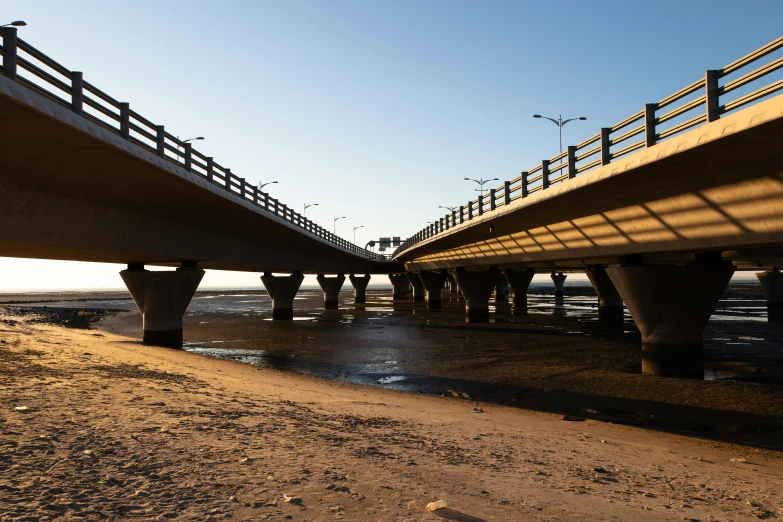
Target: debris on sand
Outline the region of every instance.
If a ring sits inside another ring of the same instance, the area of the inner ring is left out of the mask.
[[[430,512],[445,508],[447,507],[447,503],[443,500],[439,500],[437,501],[428,503],[426,507],[426,511]]]

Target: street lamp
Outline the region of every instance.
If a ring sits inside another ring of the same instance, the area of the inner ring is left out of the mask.
[[[317,202],[316,204],[304,204],[303,209],[303,218],[306,214],[307,207],[308,208],[314,206],[318,206]]]
[[[184,144],[190,142],[198,140],[204,140],[205,138],[200,136],[183,140],[180,140],[178,135],[177,138],[178,141],[177,146],[177,152],[178,152],[177,156],[179,160],[180,154],[179,156],[180,146],[179,141],[180,141]]]
[[[345,219],[345,216],[341,216],[343,217],[335,217],[334,220],[334,225],[333,232],[336,236],[336,222],[341,219]]]
[[[483,177],[478,180],[469,178],[464,178],[464,180],[476,182],[479,186],[479,187],[481,187],[474,190],[479,191],[481,196],[483,197],[483,192],[485,189],[483,188],[484,184],[490,181],[497,181],[500,179],[496,178],[484,180]],[[446,207],[441,207],[444,208]]]
[[[272,184],[276,184],[279,182],[277,181],[273,181],[271,182],[263,183],[259,183],[259,190],[263,190],[263,188],[267,185]]]
[[[447,210],[450,212],[454,212],[458,207],[440,206],[437,208],[442,208]]]
[[[356,241],[356,230],[365,227],[363,226],[354,226],[353,229],[354,236],[353,237],[353,242],[355,245]]]
[[[26,22],[25,22],[21,20],[17,20],[7,24],[0,25],[0,27],[6,27],[10,26],[17,27],[23,27],[27,25]]]
[[[535,118],[543,118],[551,121],[556,124],[559,128],[560,142],[560,151],[562,154],[562,127],[566,124],[571,121],[577,120],[581,120],[583,121],[587,119],[586,117],[571,118],[569,119],[563,120],[560,114],[557,120],[541,115],[536,114],[532,116]]]

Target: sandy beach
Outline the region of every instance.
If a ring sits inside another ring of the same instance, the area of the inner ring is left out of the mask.
[[[132,338],[95,330],[51,325],[5,307],[0,332],[1,403],[0,478],[0,521],[72,519],[87,520],[430,520],[751,520],[783,517],[783,459],[778,451],[597,421],[467,400],[463,397],[434,397],[336,383],[170,349],[147,347]],[[430,513],[425,511],[426,504],[443,499],[449,507]]]

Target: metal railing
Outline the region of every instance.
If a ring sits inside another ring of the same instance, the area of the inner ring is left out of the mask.
[[[708,70],[702,78],[656,103],[645,104],[643,109],[611,127],[602,128],[599,133],[557,155],[495,188],[431,223],[409,238],[394,252],[393,257],[418,243],[439,235],[458,225],[518,200],[589,171],[610,163],[614,160],[637,150],[651,147],[664,140],[707,122],[715,121],[722,115],[752,103],[783,89],[783,78],[751,90],[746,87],[783,67],[783,55],[740,76],[736,74],[758,60],[783,48],[783,36],[755,51],[717,70]],[[736,97],[729,101],[724,97],[733,91]]]
[[[94,123],[208,181],[303,230],[356,255],[378,261],[389,261],[391,257],[374,253],[349,242],[330,232],[259,189],[215,161],[192,148],[191,143],[184,142],[165,130],[164,126],[155,124],[131,109],[128,103],[121,102],[84,80],[82,72],[72,71],[53,60],[23,40],[17,38],[17,29],[13,27],[0,28],[2,64],[1,72],[3,76],[22,85]]]

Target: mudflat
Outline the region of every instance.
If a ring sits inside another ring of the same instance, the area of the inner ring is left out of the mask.
[[[180,351],[144,346],[131,337],[90,329],[68,328],[43,321],[34,312],[5,307],[0,318],[0,520],[164,520],[488,520],[752,520],[783,516],[783,460],[780,452],[756,446],[659,431],[448,396],[414,394],[340,383]],[[429,513],[426,504],[443,499],[449,507]]]

